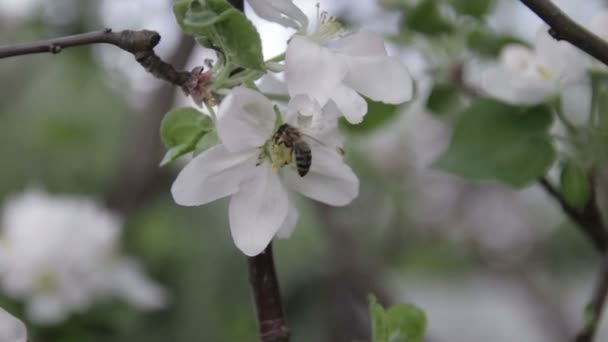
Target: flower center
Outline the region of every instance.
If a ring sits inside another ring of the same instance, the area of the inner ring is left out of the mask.
[[[293,148],[288,146],[284,141],[281,135],[282,135],[281,129],[279,129],[265,143],[261,149],[257,165],[262,165],[267,159],[271,164],[272,169],[277,172],[283,167],[291,164],[294,162],[293,157]]]
[[[541,65],[538,65],[536,69],[537,69],[537,73],[539,74],[542,79],[546,80],[550,80],[554,77],[553,76],[550,70],[547,68]]]
[[[333,40],[341,37],[349,33],[349,31],[343,27],[341,23],[333,16],[328,16],[328,13],[325,11],[320,11],[320,7],[317,2],[317,22],[315,28],[310,36],[311,39],[321,44],[329,43]]]

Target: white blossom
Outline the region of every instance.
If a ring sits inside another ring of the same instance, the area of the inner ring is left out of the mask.
[[[52,196],[40,190],[30,190],[23,194],[12,198],[4,206],[0,239],[0,287],[10,297],[24,301],[27,315],[31,320],[43,324],[57,323],[65,319],[70,313],[83,311],[100,298],[119,297],[143,309],[153,309],[162,306],[164,301],[163,290],[146,278],[135,261],[120,254],[119,245],[121,222],[116,216],[100,207],[89,199],[70,196]]]
[[[261,253],[275,235],[282,238],[290,236],[298,219],[297,209],[289,201],[288,189],[318,201],[335,206],[347,205],[358,195],[359,181],[351,169],[344,162],[340,150],[337,128],[337,119],[340,114],[333,101],[321,106],[310,98],[300,97],[294,98],[283,118],[285,122],[299,130],[310,147],[312,158],[309,172],[303,177],[298,174],[290,150],[274,141],[276,115],[271,102],[258,92],[244,87],[236,87],[224,99],[219,108],[216,126],[221,144],[211,148],[197,156],[181,171],[172,187],[172,194],[177,204],[189,206],[202,205],[226,196],[231,196],[229,207],[229,220],[232,237],[236,245],[245,255],[252,256]]]
[[[332,100],[350,123],[360,123],[367,112],[367,103],[362,96],[378,101],[394,104],[402,103],[411,99],[413,95],[413,81],[407,69],[397,57],[388,56],[382,37],[378,34],[366,31],[347,33],[333,18],[327,19],[324,12],[317,27],[309,36],[297,35],[293,36],[287,47],[285,63],[285,75],[288,91],[291,96],[306,95],[317,101],[322,107]]]
[[[306,29],[308,25],[308,19],[301,9],[294,5],[291,0],[248,0],[251,7],[258,16],[269,21],[275,22],[284,26],[293,28],[297,30]]]
[[[566,42],[556,40],[548,34],[547,28],[541,28],[537,34],[534,49],[518,44],[510,44],[504,47],[500,54],[498,63],[490,66],[482,73],[482,87],[485,92],[494,97],[513,104],[537,104],[543,102],[552,96],[559,95],[564,88],[583,79],[588,65],[586,58],[573,46]]]
[[[7,342],[27,342],[27,331],[24,323],[0,307],[0,341]]]

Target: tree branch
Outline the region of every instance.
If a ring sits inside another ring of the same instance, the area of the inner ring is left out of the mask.
[[[534,12],[546,23],[550,26],[549,33],[557,40],[563,40],[568,42],[589,54],[608,66],[608,43],[588,30],[584,27],[573,20],[549,0],[521,0],[521,2]]]
[[[596,202],[592,194],[591,199],[587,205],[581,210],[571,207],[566,201],[559,191],[545,178],[542,178],[539,182],[549,195],[550,195],[557,201],[568,216],[583,232],[591,240],[598,251],[603,254],[608,250],[608,233],[603,225],[600,213],[596,206]]]
[[[56,54],[67,48],[78,46],[104,43],[113,45],[134,55],[138,63],[156,77],[180,87],[187,95],[197,83],[197,76],[190,72],[176,70],[172,65],[165,62],[156,55],[153,49],[160,41],[161,37],[157,32],[148,30],[127,30],[115,32],[107,28],[102,30],[33,42],[0,46],[0,59],[38,53],[49,53]]]
[[[584,321],[584,326],[580,333],[576,337],[575,342],[592,342],[599,324],[608,292],[608,256],[603,261],[600,270],[598,280],[591,299],[585,309]]]
[[[253,292],[256,308],[260,338],[262,342],[288,342],[290,333],[284,315],[282,308],[279,286],[275,270],[271,244],[270,243],[263,253],[253,257],[248,257],[249,279]]]

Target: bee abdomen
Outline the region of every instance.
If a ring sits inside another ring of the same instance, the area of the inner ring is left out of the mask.
[[[312,154],[310,148],[306,142],[300,141],[295,144],[294,149],[295,161],[298,173],[302,178],[309,172],[312,158]]]

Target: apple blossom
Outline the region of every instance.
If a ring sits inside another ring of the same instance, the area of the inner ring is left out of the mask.
[[[142,309],[154,309],[163,306],[164,296],[162,289],[145,277],[137,264],[119,253],[120,221],[116,216],[99,207],[89,199],[70,196],[52,196],[39,190],[30,190],[9,200],[4,207],[0,240],[0,288],[10,297],[24,301],[27,316],[33,321],[43,324],[53,324],[64,320],[71,312],[83,310],[97,300],[109,297],[119,297]]]
[[[27,342],[27,331],[25,326],[23,322],[16,318],[6,311],[0,307],[0,341],[9,342]]]
[[[269,21],[275,22],[284,26],[293,28],[297,30],[306,29],[308,25],[308,19],[301,9],[294,5],[291,0],[248,0],[251,7],[258,16]]]
[[[584,77],[588,64],[583,54],[578,51],[575,47],[564,41],[557,41],[548,34],[547,28],[542,28],[537,34],[534,49],[518,44],[509,44],[502,48],[499,58],[499,62],[489,67],[483,72],[481,84],[484,91],[494,97],[513,104],[536,104],[544,101],[551,96],[558,95],[566,87],[580,80]]]
[[[373,100],[394,104],[402,103],[411,99],[413,95],[413,81],[407,69],[397,57],[388,56],[382,37],[378,34],[366,31],[348,33],[332,18],[327,20],[325,12],[320,17],[318,27],[309,36],[297,35],[293,36],[287,47],[285,62],[285,79],[290,96],[306,95],[316,100],[322,107],[332,100],[350,123],[360,123],[367,111],[367,103],[363,95]]]
[[[347,205],[358,195],[359,181],[351,169],[344,162],[340,150],[336,119],[341,115],[332,101],[322,106],[309,98],[301,96],[292,99],[285,114],[281,114],[283,120],[300,131],[311,149],[312,159],[309,172],[303,177],[298,174],[289,149],[275,141],[277,116],[270,101],[260,93],[244,87],[235,87],[224,99],[219,107],[216,124],[218,135],[221,143],[196,156],[179,174],[172,187],[172,194],[177,204],[189,206],[202,205],[230,195],[229,220],[232,237],[237,247],[246,255],[253,256],[262,252],[275,235],[282,238],[290,237],[298,218],[298,212],[289,199],[288,189],[318,201],[335,206]]]

